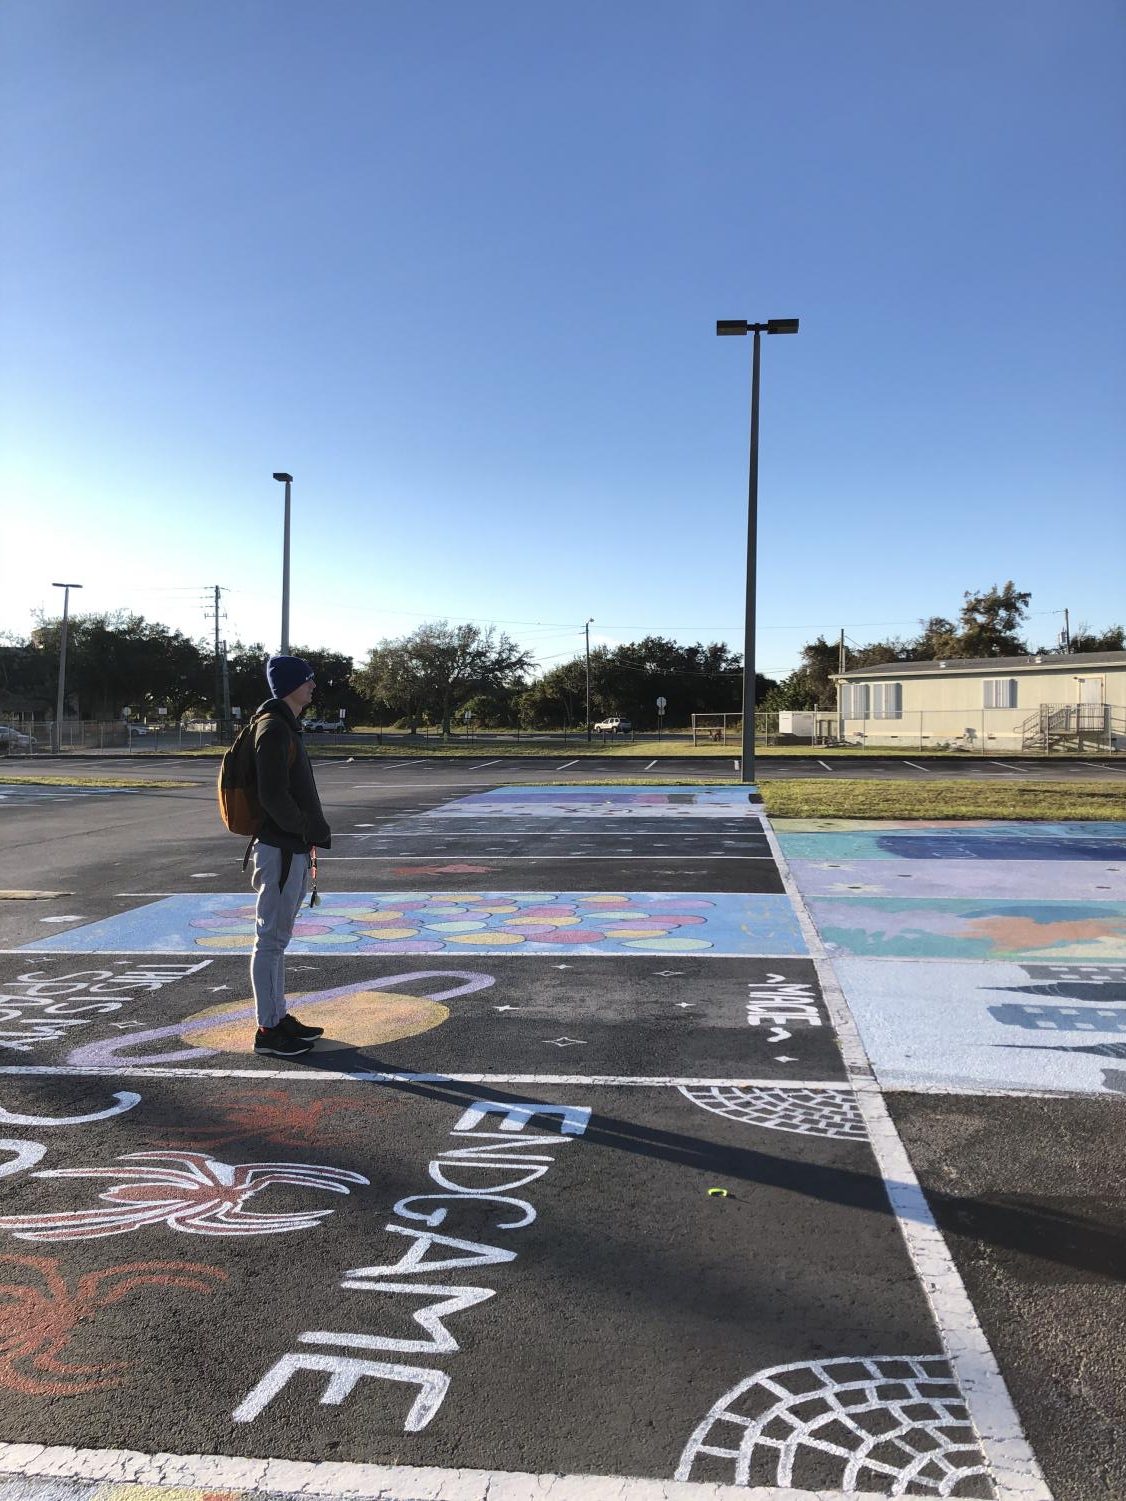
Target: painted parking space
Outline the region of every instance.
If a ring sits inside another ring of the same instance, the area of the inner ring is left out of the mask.
[[[429,811],[428,817],[438,819],[466,817],[509,818],[688,819],[757,819],[762,808],[756,789],[750,786],[700,787],[614,787],[525,786],[499,788],[457,799]]]
[[[573,962],[566,955],[553,961],[428,959],[424,965],[385,957],[363,961],[328,959],[288,964],[287,981],[294,1010],[326,1033],[302,1062],[302,1069],[524,1077],[621,1077],[842,1082],[843,1065],[810,959],[736,960],[689,956],[673,962],[641,956]],[[0,958],[0,1067],[6,1071],[48,1065],[82,1068],[201,1067],[273,1072],[288,1065],[249,1052],[255,1021],[245,959],[165,956],[99,963],[71,955]]]
[[[964,1093],[1027,1090],[1126,1093],[1126,964],[954,963],[850,959],[838,959],[834,966],[881,1083],[891,1089],[942,1088]]]
[[[779,824],[779,842],[849,1004],[878,1077],[886,1088],[948,1089],[957,1092],[1012,1090],[1121,1091],[1126,1023],[1126,839],[1121,823],[870,822],[811,820]]]
[[[789,955],[805,953],[805,943],[788,897],[783,894],[663,892],[467,892],[463,890],[401,893],[350,891],[332,893],[315,909],[305,908],[299,916],[288,953],[304,956],[342,950],[358,955],[456,953],[542,955],[656,954]],[[25,948],[41,952],[203,954],[217,951],[250,953],[254,934],[254,900],[240,894],[218,893],[167,897],[105,920],[69,930]]]
[[[151,1078],[112,1094],[104,1078],[5,1081],[14,1145],[0,1224],[0,1276],[7,1306],[20,1308],[20,1331],[0,1368],[6,1426],[29,1445],[71,1445],[88,1435],[109,1450],[220,1455],[646,1477],[905,1494],[990,1495],[983,1457],[865,1138],[833,1118],[766,1124],[730,1089],[722,1099],[687,1087],[611,1090],[579,1085],[488,1091],[446,1080],[387,1086],[311,1080],[303,1088],[257,1095],[244,1084]],[[795,1305],[817,1313],[794,1321]]]
[[[836,819],[778,820],[777,831],[782,850],[791,863],[803,860],[844,862],[881,859],[934,862],[948,860],[1066,862],[1092,860],[1126,864],[1126,824],[1114,821],[1061,822],[971,821],[871,821]]]
[[[130,909],[0,955],[0,1151],[4,1307],[51,1305],[54,1371],[39,1369],[38,1325],[19,1324],[14,1415],[0,1435],[23,1444],[51,1474],[87,1474],[71,1445],[95,1449],[98,1475],[156,1473],[171,1452],[183,1485],[204,1476],[236,1488],[248,1471],[262,1484],[283,1461],[302,1467],[293,1491],[331,1491],[345,1463],[353,1493],[450,1496],[499,1494],[641,1499],[688,1481],[840,1494],[991,1495],[980,1444],[997,1475],[1036,1474],[1015,1417],[866,1071],[839,1044],[840,996],[828,1003],[748,789],[683,804],[676,788],[524,788],[493,812],[464,797],[443,816],[403,799],[388,818],[352,802],[355,837],[337,841],[286,970],[294,1010],[326,1033],[300,1061],[254,1056],[246,964],[251,909],[247,892],[186,891],[131,875]],[[87,1376],[99,1389],[28,1392],[31,1377]],[[373,879],[389,860],[400,867],[396,888]]]

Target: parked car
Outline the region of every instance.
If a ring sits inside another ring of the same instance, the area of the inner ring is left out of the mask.
[[[0,726],[0,755],[7,755],[12,753],[29,752],[36,748],[38,743],[36,738],[13,727],[5,726]]]
[[[148,725],[144,723],[138,723],[127,721],[127,729],[130,736],[135,737],[148,735],[150,732]]]
[[[344,720],[329,720],[313,718],[302,721],[302,728],[307,733],[343,733],[347,729]]]
[[[592,726],[595,732],[607,734],[629,734],[632,730],[632,724],[628,719],[612,716]]]

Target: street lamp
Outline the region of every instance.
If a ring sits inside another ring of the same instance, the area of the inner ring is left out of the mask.
[[[586,642],[586,736],[588,743],[591,743],[592,735],[590,709],[590,658],[589,635],[589,626],[595,619],[591,617],[586,620],[584,627]]]
[[[289,654],[289,611],[290,589],[290,540],[291,494],[292,475],[284,472],[274,472],[272,478],[285,484],[284,513],[282,607],[281,636],[280,653]]]
[[[746,784],[754,781],[755,657],[755,637],[759,419],[760,334],[797,334],[799,319],[770,319],[765,323],[750,323],[745,320],[717,320],[716,336],[743,336],[750,332],[754,334],[753,354],[748,501],[743,717],[741,781]]]
[[[52,735],[52,754],[59,754],[61,747],[60,725],[63,713],[69,594],[70,588],[81,589],[83,585],[71,583],[53,583],[52,587],[64,588],[64,603],[62,619],[58,676],[56,711]]]

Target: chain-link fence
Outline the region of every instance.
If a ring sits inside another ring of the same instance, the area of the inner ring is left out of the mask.
[[[218,737],[214,722],[195,722],[148,726],[116,721],[61,720],[56,728],[52,720],[23,716],[0,717],[0,757],[17,758],[83,752],[100,752],[124,754],[158,751],[169,753],[197,749],[216,744]]]
[[[832,710],[760,712],[755,715],[755,743],[760,750],[811,747],[910,753],[940,752],[995,758],[1017,755],[1076,755],[1126,753],[1126,711],[1106,705],[1043,705],[1031,710],[905,710],[893,716],[844,717]],[[369,745],[393,746],[423,754],[465,746],[485,753],[502,751],[505,744],[566,750],[636,748],[639,753],[740,754],[742,738],[742,715],[695,715],[695,725],[635,724],[627,731],[599,731],[571,723],[528,729],[520,726],[488,728],[455,723],[448,737],[433,725],[351,728],[341,732],[308,731],[308,744],[329,751]],[[0,757],[19,758],[86,753],[132,756],[149,753],[175,754],[229,744],[240,724],[218,725],[213,721],[189,721],[158,724],[64,720],[59,724],[57,743],[52,720],[0,715]]]

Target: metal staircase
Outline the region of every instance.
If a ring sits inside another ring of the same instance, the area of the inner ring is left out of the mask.
[[[1103,703],[1042,704],[1020,725],[1021,745],[1022,750],[1093,752],[1111,750],[1126,737],[1126,711]]]

